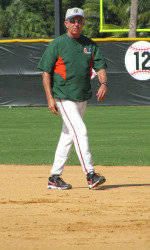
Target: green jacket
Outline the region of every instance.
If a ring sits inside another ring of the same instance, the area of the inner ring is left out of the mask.
[[[97,44],[90,39],[82,35],[76,39],[70,38],[66,33],[53,40],[49,45],[42,57],[38,65],[38,67],[41,71],[46,72],[51,74],[51,84],[54,98],[58,98],[63,99],[75,101],[84,101],[90,99],[92,94],[90,80],[92,68],[93,68],[97,71],[101,70],[106,68],[106,64],[102,54]]]

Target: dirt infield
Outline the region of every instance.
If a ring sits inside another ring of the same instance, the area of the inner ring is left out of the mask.
[[[81,250],[88,249],[104,250],[108,249],[112,250],[129,249],[150,250],[150,166],[145,166],[139,167],[135,166],[121,167],[105,167],[95,166],[97,172],[102,172],[108,180],[100,189],[94,190],[89,190],[87,184],[85,176],[83,174],[80,166],[66,166],[62,177],[73,185],[73,190],[47,190],[47,181],[49,174],[50,167],[46,166],[10,166],[0,165],[1,178],[0,183],[0,249],[7,250],[20,249],[24,249],[28,250],[33,249],[39,250],[54,249],[64,250],[71,249],[77,249]]]

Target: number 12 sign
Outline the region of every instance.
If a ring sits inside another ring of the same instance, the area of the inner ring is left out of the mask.
[[[137,80],[149,80],[150,78],[150,43],[146,41],[140,41],[132,44],[128,49],[125,56],[125,65],[128,72],[131,76]]]

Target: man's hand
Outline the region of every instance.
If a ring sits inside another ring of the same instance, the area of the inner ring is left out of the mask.
[[[107,82],[107,78],[105,69],[102,69],[100,70],[97,72],[96,72],[100,83],[101,85],[99,88],[99,89],[96,95],[97,97],[97,101],[103,101],[105,98],[107,94],[107,86],[102,83],[106,83]]]
[[[49,73],[45,72],[43,72],[43,85],[46,93],[48,105],[50,110],[53,114],[59,115],[58,108],[57,110],[57,105],[52,95],[51,90],[51,78]]]
[[[49,97],[48,103],[49,109],[51,112],[52,113],[56,115],[60,115],[59,114],[58,110],[57,105],[53,97],[51,97],[50,99]]]
[[[103,84],[102,84],[99,89],[96,95],[97,97],[97,101],[103,101],[105,98],[107,94],[107,86]]]

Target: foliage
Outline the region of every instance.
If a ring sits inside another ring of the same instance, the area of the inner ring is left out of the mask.
[[[12,0],[1,0],[0,3],[0,5],[3,10],[9,5],[10,5],[11,1]]]
[[[86,0],[84,6],[83,4],[84,13],[85,11],[85,16],[86,20],[85,25],[83,29],[83,32],[84,34],[89,36],[90,37],[98,37],[99,35],[99,4],[99,0]]]
[[[0,0],[0,37],[9,37],[14,38],[18,37],[27,38],[46,37],[44,38],[54,37],[55,33],[55,0]],[[83,8],[85,12],[86,23],[82,32],[90,37],[103,37],[110,36],[110,33],[99,33],[99,22],[100,10],[99,6],[100,2],[99,0],[62,0],[62,24],[64,21],[64,17],[67,9],[73,7],[79,7]],[[104,27],[111,28],[129,28],[130,6],[131,0],[104,0]],[[147,7],[147,0],[139,0],[138,11],[138,28],[150,28],[150,12]],[[115,33],[112,35],[123,36],[127,36],[127,33]],[[142,33],[138,33],[139,36],[147,36],[150,34],[140,32]]]
[[[2,8],[0,6],[0,35],[2,35],[2,31],[3,21],[4,14]]]
[[[32,2],[28,0],[18,1],[19,0],[14,0],[13,2],[6,10],[5,17],[6,15],[9,25],[9,33],[10,37],[14,38],[15,37],[22,37],[27,38],[27,37],[31,38],[36,37],[48,37],[54,34],[54,0],[53,1],[43,0],[33,0]]]
[[[109,25],[111,29],[112,24],[117,26],[114,28],[129,28],[130,10],[130,8],[131,0],[104,0],[104,13],[105,21],[107,24],[107,28]],[[149,28],[150,26],[150,21],[149,17],[150,15],[150,11],[147,11],[147,0],[139,0],[138,3],[138,19],[137,28]],[[129,35],[126,33],[114,33],[113,35],[118,37],[119,36],[124,36],[122,37]],[[141,36],[148,36],[148,34],[144,32],[143,33],[139,33],[136,35]]]
[[[104,14],[106,22],[112,24],[117,25],[119,29],[121,25],[122,28],[128,28],[130,12],[130,1],[128,0],[120,0],[116,1],[112,0],[113,1],[107,0],[105,0],[104,3]]]
[[[6,19],[5,13],[1,6],[0,7],[0,37],[4,37],[7,36],[8,27],[8,23]]]

